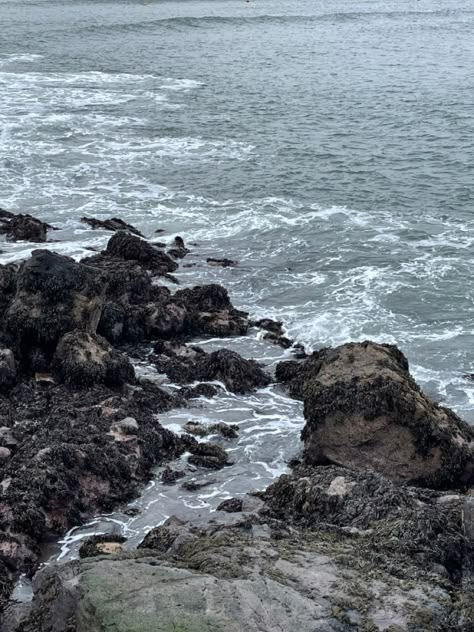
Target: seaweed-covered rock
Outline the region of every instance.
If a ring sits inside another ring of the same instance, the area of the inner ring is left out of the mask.
[[[28,214],[14,214],[3,211],[0,217],[0,233],[6,234],[8,239],[15,241],[29,241],[39,243],[47,241],[47,230],[54,228],[46,223]]]
[[[182,438],[191,454],[188,458],[188,462],[192,465],[208,469],[219,469],[232,464],[225,450],[220,446],[216,444],[207,442],[198,442],[194,439],[190,437],[184,436]]]
[[[105,534],[101,535],[96,535],[86,538],[79,548],[79,556],[81,559],[85,558],[96,557],[102,555],[111,555],[117,553],[123,549],[122,545],[126,540],[125,536],[110,534]]]
[[[119,231],[112,236],[108,243],[105,251],[105,255],[110,256],[129,261],[135,261],[145,268],[159,274],[165,274],[176,270],[178,266],[167,254],[137,236],[124,231]]]
[[[173,381],[180,383],[189,383],[197,380],[204,381],[211,381],[215,380],[223,382],[230,391],[237,393],[245,393],[250,392],[257,388],[266,386],[271,382],[271,378],[266,374],[256,361],[243,359],[238,353],[230,350],[223,349],[207,354],[200,349],[190,348],[189,354],[181,350],[175,357],[163,356],[159,357],[157,361],[158,368],[165,373]]]
[[[248,314],[235,309],[230,300],[226,289],[216,283],[204,286],[198,286],[177,291],[174,295],[173,300],[186,308],[189,314],[187,325],[188,334],[203,334],[215,336],[233,336],[246,334],[249,327]]]
[[[30,258],[23,263],[18,273],[16,281],[16,292],[5,314],[5,325],[7,330],[24,351],[29,352],[32,347],[39,347],[51,354],[59,340],[64,334],[77,329],[95,334],[100,317],[104,299],[105,286],[103,278],[94,269],[76,262],[72,259],[46,250],[35,250]]]
[[[184,241],[181,236],[176,236],[167,254],[175,258],[184,258],[190,251],[185,245]]]
[[[303,397],[306,422],[302,435],[304,442],[304,463],[313,465],[332,463],[356,470],[367,469],[378,471],[395,480],[436,488],[467,486],[474,482],[474,429],[460,419],[454,412],[435,403],[423,394],[409,373],[407,360],[396,347],[369,342],[348,344],[316,352],[304,364],[286,363],[277,369],[277,376],[289,381],[291,394]]]
[[[81,331],[76,331],[67,334],[61,339],[57,347],[53,358],[52,369],[57,380],[73,386],[86,387],[96,384],[105,384],[109,386],[121,386],[127,382],[132,383],[135,379],[134,369],[126,355],[117,351],[102,337]]]

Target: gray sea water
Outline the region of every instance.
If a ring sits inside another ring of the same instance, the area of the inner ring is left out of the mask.
[[[474,131],[474,0],[250,0],[112,0],[0,0],[0,206],[34,214],[61,227],[53,249],[80,258],[88,247],[101,247],[110,234],[90,231],[77,220],[83,215],[123,217],[151,237],[158,228],[196,244],[189,261],[198,265],[180,271],[182,284],[215,281],[227,285],[235,304],[257,316],[269,315],[284,320],[289,334],[312,348],[369,338],[398,344],[409,358],[413,374],[427,391],[474,423],[474,384],[463,376],[474,369],[474,326],[472,264],[474,241],[473,187]],[[209,510],[223,498],[265,485],[285,469],[285,462],[296,450],[303,420],[300,406],[274,387],[242,399],[227,395],[166,416],[161,420],[174,429],[191,418],[238,421],[242,428],[240,440],[227,446],[235,452],[236,465],[214,476],[216,483],[197,494],[184,495],[153,480],[138,504],[141,513],[133,519],[118,513],[92,523],[88,530],[123,529],[134,537],[183,506]],[[232,342],[241,353],[273,363],[282,353],[254,338]],[[34,245],[2,243],[1,263],[25,256]],[[240,262],[238,267],[224,270],[207,267],[206,256],[227,256]],[[71,543],[88,529],[72,532],[63,543],[63,555],[69,555]]]

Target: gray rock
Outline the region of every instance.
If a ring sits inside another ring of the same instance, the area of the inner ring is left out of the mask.
[[[11,456],[11,450],[6,447],[0,446],[0,464],[9,460]]]

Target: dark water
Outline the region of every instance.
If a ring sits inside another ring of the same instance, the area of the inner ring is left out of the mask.
[[[123,216],[151,235],[157,227],[199,244],[193,259],[199,265],[180,274],[183,284],[215,279],[229,286],[235,303],[255,314],[284,318],[290,333],[312,347],[368,338],[398,343],[410,360],[413,373],[425,388],[474,422],[474,385],[462,376],[474,369],[474,326],[471,264],[474,240],[473,191],[474,125],[474,0],[438,1],[257,0],[98,1],[0,0],[0,206],[34,213],[63,227],[56,249],[80,256],[86,246],[103,244],[108,235],[88,231],[77,221],[82,214]],[[248,431],[235,449],[246,464],[233,486],[264,485],[284,467],[285,458],[297,447],[302,410],[271,390],[246,400],[203,405],[195,415],[228,419],[237,416]],[[240,260],[238,269],[209,270],[203,261],[211,254]],[[276,353],[255,340],[236,345],[243,353],[268,358]],[[3,262],[24,255],[31,246],[5,244]],[[189,418],[189,412],[168,420],[170,424]],[[270,427],[273,439],[257,438]]]

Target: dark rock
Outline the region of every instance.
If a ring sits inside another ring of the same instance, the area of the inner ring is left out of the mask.
[[[209,399],[217,395],[220,389],[214,385],[205,383],[201,383],[193,387],[185,387],[180,389],[179,392],[186,400],[195,398],[204,397]]]
[[[228,390],[237,393],[246,393],[260,387],[266,386],[271,382],[271,378],[265,373],[255,361],[242,358],[238,353],[225,349],[209,353],[199,352],[187,356],[182,353],[177,357],[168,359],[162,357],[158,361],[158,369],[163,372],[173,381],[181,384],[196,381],[211,381],[215,380],[223,382]]]
[[[13,352],[10,349],[0,348],[0,391],[4,391],[10,388],[15,384],[17,377],[17,368]]]
[[[140,238],[127,232],[119,231],[114,234],[109,241],[105,253],[106,255],[129,261],[136,261],[144,268],[159,274],[165,274],[176,270],[178,266],[167,254]]]
[[[97,535],[91,536],[84,540],[79,549],[79,556],[81,559],[106,555],[111,555],[119,552],[124,549],[121,545],[127,540],[124,536],[109,534],[105,534],[103,535]]]
[[[285,363],[277,369],[277,377],[290,379],[290,393],[304,398],[306,425],[302,434],[305,445],[304,462],[308,464],[320,464],[333,463],[357,470],[366,469],[378,471],[395,480],[436,488],[462,487],[474,483],[474,429],[460,419],[455,413],[432,402],[421,391],[409,373],[407,360],[396,347],[366,342],[348,344],[314,353],[301,365]]]
[[[239,437],[238,436],[239,425],[229,425],[222,422],[215,424],[210,424],[208,425],[197,422],[188,422],[182,427],[187,433],[198,436],[205,436],[211,434],[219,434],[225,438],[231,439]]]
[[[174,484],[181,478],[185,476],[185,472],[181,470],[175,470],[168,466],[164,468],[164,469],[161,475],[161,481],[165,484]]]
[[[69,258],[44,250],[34,250],[30,259],[21,265],[17,278],[15,295],[5,314],[5,325],[7,330],[20,346],[27,353],[34,347],[39,347],[48,354],[52,353],[59,339],[66,333],[77,329],[92,333],[96,331],[103,304],[105,287],[103,278],[96,271]]]
[[[263,335],[263,339],[281,347],[285,349],[289,349],[293,345],[293,341],[288,338],[284,336],[280,336],[270,332]]]
[[[241,498],[230,498],[232,499],[227,499],[221,502],[217,507],[217,511],[223,511],[229,513],[237,513],[242,511],[243,502]]]
[[[265,318],[259,320],[252,323],[252,325],[258,328],[263,329],[277,336],[283,336],[284,334],[283,327],[283,323],[280,321],[276,321],[269,318]]]
[[[215,480],[205,479],[193,479],[184,482],[181,486],[182,489],[189,491],[197,491],[202,488],[211,485],[215,483]]]
[[[208,469],[220,469],[226,466],[232,465],[225,450],[220,445],[205,442],[197,443],[188,445],[188,450],[192,453],[188,460],[191,465]]]
[[[180,236],[176,236],[172,245],[167,254],[175,258],[184,258],[190,251],[185,245],[184,240]]]
[[[208,264],[214,267],[234,267],[239,264],[238,263],[238,262],[225,258],[222,259],[208,258],[207,257],[206,261]]]
[[[115,232],[121,230],[127,231],[140,237],[144,236],[133,226],[125,222],[119,218],[112,218],[105,220],[101,220],[94,218],[90,218],[84,217],[80,220],[94,229],[103,229]]]
[[[9,214],[0,218],[0,233],[6,234],[8,239],[16,241],[30,241],[39,243],[47,241],[47,231],[53,227],[30,215],[26,214]]]
[[[117,351],[102,337],[82,331],[76,331],[67,334],[60,340],[53,358],[52,369],[56,379],[67,384],[84,388],[97,384],[104,384],[110,386],[123,386],[126,382],[131,383],[135,381],[135,372],[127,356]]]

